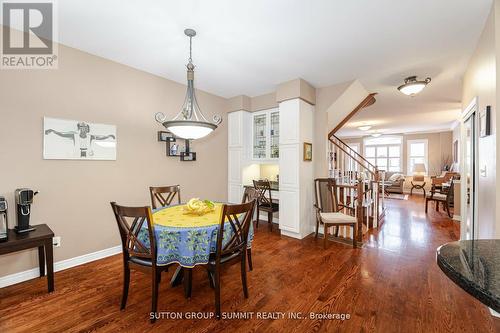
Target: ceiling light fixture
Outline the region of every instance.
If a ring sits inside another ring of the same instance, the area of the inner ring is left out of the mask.
[[[371,136],[377,138],[375,137],[379,137],[383,134],[379,133],[372,133]]]
[[[362,131],[366,131],[368,130],[373,126],[367,125],[363,125],[365,126],[361,126],[357,128]]]
[[[206,136],[215,130],[222,120],[221,116],[215,115],[210,123],[203,114],[198,104],[195,93],[194,82],[194,70],[195,66],[192,62],[192,38],[196,35],[196,31],[192,29],[185,29],[184,31],[185,35],[189,37],[189,57],[187,66],[187,90],[185,100],[181,110],[172,120],[166,122],[166,117],[163,113],[159,112],[155,114],[156,121],[162,124],[165,128],[176,136],[180,138],[191,140],[194,139],[199,139]]]
[[[421,92],[425,87],[431,80],[431,78],[429,77],[422,81],[418,81],[416,76],[412,76],[405,78],[404,82],[406,82],[404,84],[398,87],[398,90],[404,94],[409,96],[413,96]]]

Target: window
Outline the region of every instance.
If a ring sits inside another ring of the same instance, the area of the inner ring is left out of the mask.
[[[351,158],[347,158],[347,155],[346,157],[349,164],[348,167],[349,169],[347,170],[355,171],[359,171],[358,163],[353,159]],[[359,143],[348,143],[348,145],[354,152],[359,153]]]
[[[424,163],[427,171],[425,174],[427,175],[428,169],[428,139],[423,139],[419,140],[407,140],[408,161],[407,165],[408,169],[408,175],[412,175],[414,173],[413,168],[416,163]]]
[[[368,161],[376,166],[381,170],[397,172],[401,172],[401,166],[402,138],[399,136],[384,136],[382,137],[364,139],[364,153],[365,157]]]

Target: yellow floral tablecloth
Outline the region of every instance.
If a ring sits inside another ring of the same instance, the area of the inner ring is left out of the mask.
[[[170,227],[188,228],[197,227],[206,227],[216,225],[219,223],[221,215],[222,205],[221,203],[215,203],[215,210],[212,212],[199,216],[200,215],[186,214],[184,212],[184,205],[178,205],[165,208],[157,211],[153,213],[153,221],[155,225]]]
[[[184,205],[179,205],[164,207],[154,211],[153,216],[154,230],[157,247],[157,261],[159,265],[166,265],[172,263],[177,263],[184,267],[193,268],[195,265],[208,263],[210,253],[214,253],[216,249],[217,236],[221,214],[222,203],[215,203],[215,210],[202,216],[188,214],[184,214],[183,209]],[[227,222],[224,229],[223,244],[228,241],[234,232]],[[149,246],[149,239],[147,230],[142,230],[139,235],[140,240]],[[253,226],[251,223],[248,238],[248,247],[250,247],[253,239]]]

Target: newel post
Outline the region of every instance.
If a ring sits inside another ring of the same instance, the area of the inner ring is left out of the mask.
[[[364,181],[360,178],[359,177],[357,184],[357,197],[356,214],[357,218],[356,231],[356,241],[358,244],[362,244],[363,236],[362,228],[364,215],[363,217],[363,215],[364,209],[363,211],[364,185]]]

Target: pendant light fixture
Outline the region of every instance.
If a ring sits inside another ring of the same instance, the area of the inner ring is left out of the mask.
[[[424,80],[419,81],[417,80],[417,76],[411,76],[406,78],[405,78],[404,82],[406,82],[404,84],[398,87],[398,90],[404,94],[409,96],[413,96],[421,92],[431,80],[430,76]]]
[[[203,114],[198,104],[195,93],[194,82],[194,69],[195,67],[192,61],[192,38],[196,35],[196,31],[192,29],[185,29],[184,31],[185,35],[189,37],[189,57],[187,66],[187,90],[185,99],[181,111],[171,120],[167,121],[165,115],[160,112],[155,114],[156,121],[160,123],[170,132],[177,137],[188,140],[199,139],[206,136],[215,130],[222,120],[221,116],[215,115],[210,123]]]

